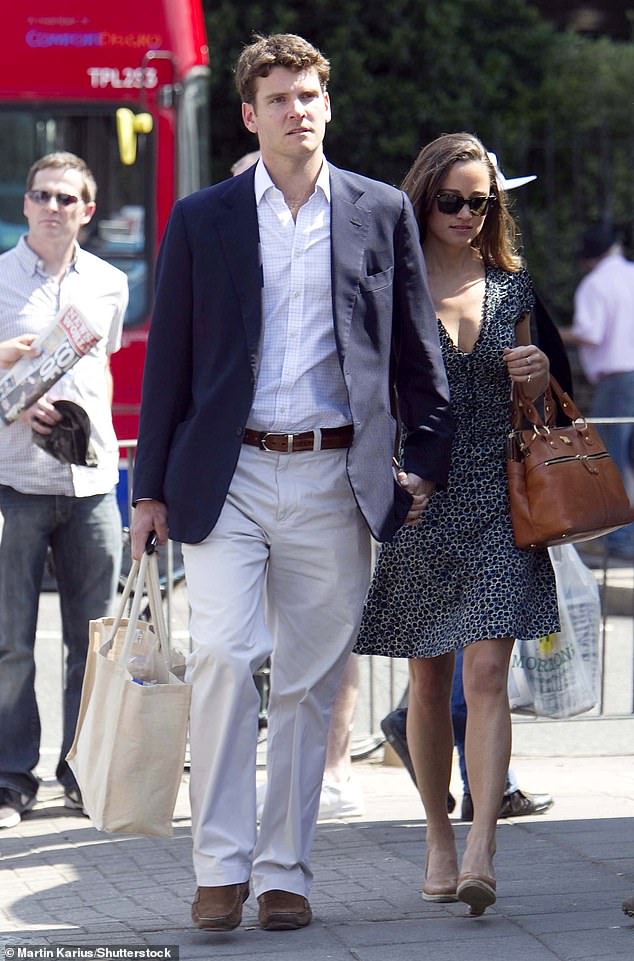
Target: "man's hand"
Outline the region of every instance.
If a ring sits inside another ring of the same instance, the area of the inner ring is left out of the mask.
[[[54,426],[63,419],[62,416],[44,395],[19,415],[19,420],[29,425],[33,431],[39,434],[46,435],[50,434]]]
[[[170,536],[167,521],[167,510],[165,504],[157,500],[144,500],[139,502],[133,510],[131,529],[132,538],[131,542],[132,556],[133,560],[140,560],[144,552],[149,534],[154,530],[160,544],[165,544]]]
[[[23,356],[36,356],[41,352],[31,346],[37,335],[33,333],[22,335],[0,343],[0,368],[10,368],[19,359]]]
[[[413,500],[404,522],[404,526],[413,526],[419,521],[424,511],[435,488],[435,482],[421,478],[419,475],[399,470],[397,474],[398,483],[412,495]]]

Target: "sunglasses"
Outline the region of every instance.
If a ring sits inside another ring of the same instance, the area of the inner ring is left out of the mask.
[[[59,207],[68,207],[75,204],[79,201],[78,197],[67,193],[61,192],[56,193],[45,190],[33,189],[26,192],[27,197],[35,203],[39,205],[46,205],[50,203],[51,199],[54,199]]]
[[[467,199],[458,194],[447,191],[440,191],[436,196],[436,202],[439,212],[448,215],[454,215],[461,211],[464,205],[467,205],[472,214],[478,216],[482,216],[486,214],[490,203],[495,201],[495,196],[476,196]]]

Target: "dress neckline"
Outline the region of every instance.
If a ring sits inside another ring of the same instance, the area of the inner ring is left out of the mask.
[[[487,322],[487,305],[489,289],[489,267],[485,267],[484,279],[485,287],[481,311],[480,325],[477,336],[472,348],[468,351],[464,350],[455,344],[448,332],[441,319],[437,316],[437,321],[440,328],[452,350],[457,354],[463,356],[471,356],[477,349],[481,341]]]

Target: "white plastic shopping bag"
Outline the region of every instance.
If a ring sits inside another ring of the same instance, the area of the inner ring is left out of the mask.
[[[598,584],[592,573],[581,560],[574,546],[569,544],[550,547],[549,552],[556,579],[561,631],[536,639],[517,639],[513,648],[509,672],[508,689],[510,707],[514,713],[556,718],[565,718],[586,712],[595,706],[600,697],[600,669],[599,646],[601,609]]]

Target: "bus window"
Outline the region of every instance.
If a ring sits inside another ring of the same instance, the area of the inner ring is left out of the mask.
[[[210,148],[208,132],[209,124],[209,82],[207,70],[192,70],[184,85],[178,129],[178,139],[180,163],[178,177],[178,195],[182,197],[200,188],[209,184],[210,176],[209,166]]]
[[[22,210],[26,175],[32,163],[41,156],[57,150],[69,150],[87,160],[97,181],[97,212],[79,240],[83,247],[110,262],[128,274],[130,299],[124,325],[130,328],[145,322],[149,311],[151,274],[151,252],[148,233],[152,225],[148,224],[149,194],[153,181],[150,137],[139,137],[137,162],[129,167],[121,165],[118,153],[114,111],[106,108],[66,108],[62,106],[38,110],[36,106],[29,109],[0,109],[0,141],[5,147],[0,153],[0,253],[12,247],[27,229]]]

